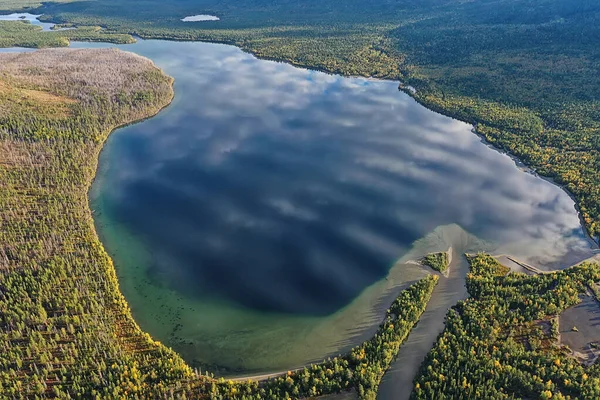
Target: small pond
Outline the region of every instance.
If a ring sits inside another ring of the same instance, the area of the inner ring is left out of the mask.
[[[194,22],[211,21],[215,21],[219,20],[219,17],[211,15],[201,14],[200,15],[188,16],[182,19],[181,20],[181,21],[186,22]]]

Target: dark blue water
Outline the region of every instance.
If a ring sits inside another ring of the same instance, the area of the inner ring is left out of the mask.
[[[559,266],[588,254],[590,248],[571,199],[559,188],[519,169],[512,160],[483,144],[468,125],[426,110],[397,89],[397,83],[357,78],[344,78],[256,59],[234,47],[213,44],[145,41],[120,47],[148,57],[175,79],[176,98],[171,106],[152,119],[114,132],[100,158],[100,169],[91,197],[100,235],[115,261],[123,290],[141,326],[194,362],[241,370],[254,370],[292,366],[340,347],[338,340],[361,322],[376,323],[370,315],[347,310],[372,310],[378,296],[365,297],[366,289],[385,278],[394,262],[417,240],[441,225],[456,224],[492,245],[497,252],[506,252],[546,267]],[[316,336],[316,328],[328,331]]]

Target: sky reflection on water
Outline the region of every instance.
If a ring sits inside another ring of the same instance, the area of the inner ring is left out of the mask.
[[[358,78],[344,78],[267,61],[260,61],[234,47],[213,44],[142,41],[135,45],[118,46],[148,57],[176,79],[174,103],[155,118],[120,130],[111,136],[101,157],[101,169],[92,194],[92,207],[101,212],[99,232],[104,224],[117,224],[139,239],[153,260],[145,278],[188,299],[220,301],[242,309],[289,315],[327,316],[343,308],[372,284],[385,277],[390,267],[415,241],[441,225],[456,223],[471,233],[523,259],[553,267],[583,257],[591,247],[583,233],[571,199],[560,188],[518,169],[510,158],[487,147],[470,130],[470,126],[429,111],[398,90],[397,83]],[[74,47],[92,47],[100,45],[78,44]],[[203,315],[197,315],[197,323],[201,327]],[[122,282],[125,294],[132,289]],[[109,252],[117,250],[108,243]]]

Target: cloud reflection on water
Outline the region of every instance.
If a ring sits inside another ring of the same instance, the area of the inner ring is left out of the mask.
[[[524,258],[554,265],[589,250],[570,198],[556,186],[519,170],[509,158],[492,150],[470,132],[471,126],[428,111],[397,90],[397,83],[357,78],[343,78],[272,62],[259,61],[233,47],[194,43],[143,42],[130,49],[149,57],[176,79],[176,99],[172,106],[153,119],[124,129],[108,141],[111,157],[103,194],[111,207],[111,216],[142,237],[155,255],[154,276],[187,295],[202,298],[216,297],[258,310],[317,315],[328,315],[347,304],[369,285],[384,277],[392,264],[412,242],[440,225],[453,223]]]

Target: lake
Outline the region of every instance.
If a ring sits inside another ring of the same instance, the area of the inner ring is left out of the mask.
[[[349,348],[369,336],[400,289],[426,273],[411,262],[426,253],[456,247],[457,252],[485,250],[513,256],[546,269],[562,267],[591,255],[592,245],[582,230],[573,201],[562,189],[527,172],[508,157],[492,149],[471,132],[471,126],[429,111],[398,90],[398,83],[364,78],[345,78],[255,58],[234,47],[216,44],[141,40],[137,44],[116,46],[146,56],[175,78],[175,100],[155,118],[114,131],[101,154],[98,174],[89,196],[99,235],[115,262],[121,288],[140,327],[181,354],[190,364],[224,375],[248,374],[294,368]],[[446,290],[453,292],[446,302],[438,303],[448,293],[438,293],[437,313],[443,315],[451,303],[465,294],[460,275]],[[426,352],[439,331],[439,317],[421,343]],[[113,45],[78,43],[72,47],[105,47]]]
[[[43,22],[38,19],[41,15],[36,15],[28,13],[11,13],[13,14],[0,15],[0,21],[20,21],[27,22],[35,26],[40,26],[43,31],[51,31],[55,24],[47,22]],[[61,28],[55,30],[64,30],[71,29],[73,28]]]

